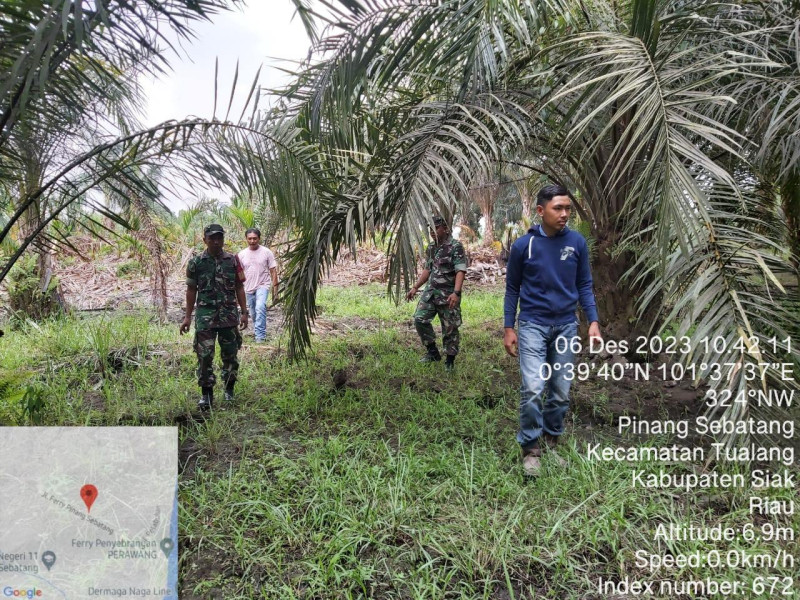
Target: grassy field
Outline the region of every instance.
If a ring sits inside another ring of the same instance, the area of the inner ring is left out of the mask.
[[[197,418],[191,339],[177,335],[177,324],[160,327],[143,314],[25,324],[0,339],[0,420],[3,424],[88,425],[178,425],[180,429],[180,597],[224,599],[277,598],[517,599],[524,598],[594,599],[614,597],[597,591],[598,579],[653,581],[741,580],[749,591],[740,598],[794,597],[752,588],[758,576],[795,577],[794,566],[677,567],[651,572],[635,563],[637,549],[660,555],[735,550],[751,556],[787,552],[800,558],[795,540],[762,538],[751,542],[653,541],[653,531],[660,524],[787,526],[800,533],[798,516],[753,520],[748,511],[749,490],[716,490],[700,493],[632,488],[631,465],[586,460],[586,440],[611,438],[609,406],[619,402],[613,387],[584,383],[575,388],[563,455],[570,463],[564,470],[545,459],[542,475],[534,482],[522,478],[516,434],[518,368],[502,349],[502,294],[495,289],[465,293],[461,351],[454,374],[445,374],[442,364],[419,366],[421,349],[411,322],[412,304],[393,305],[380,287],[326,288],[320,296],[323,313],[308,361],[292,364],[285,359],[286,338],[272,331],[267,344],[256,345],[246,337],[235,405],[219,407],[208,420]],[[797,499],[796,489],[768,493],[773,498]],[[646,403],[665,403],[633,391],[625,396]],[[654,472],[660,465],[642,465]]]

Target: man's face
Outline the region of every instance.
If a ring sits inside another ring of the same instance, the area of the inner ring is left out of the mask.
[[[447,238],[448,232],[446,225],[436,225],[434,229],[431,230],[431,234],[433,239],[438,242],[442,242]]]
[[[567,196],[554,196],[545,206],[537,205],[537,213],[541,218],[543,224],[553,230],[560,231],[566,225],[571,213],[572,208],[571,199]]]
[[[224,234],[220,233],[213,234],[204,236],[204,242],[208,250],[211,255],[215,255],[219,254],[222,250],[224,245]]]
[[[257,234],[253,233],[246,234],[246,240],[250,249],[255,251],[257,250],[260,242],[260,238]]]

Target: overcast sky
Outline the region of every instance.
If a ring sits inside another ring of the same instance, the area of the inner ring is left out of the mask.
[[[234,101],[230,119],[237,119],[259,66],[263,65],[259,79],[262,88],[273,88],[286,84],[290,79],[276,67],[291,67],[307,57],[310,44],[300,19],[294,15],[292,3],[287,0],[250,0],[248,8],[216,15],[212,23],[194,24],[196,38],[190,42],[184,42],[177,55],[170,58],[171,72],[156,79],[148,78],[140,82],[147,101],[147,111],[143,119],[146,127],[171,119],[181,120],[189,116],[211,118],[214,104],[215,60],[219,60],[218,95],[217,118],[225,118],[237,59],[239,64],[237,91],[238,102]],[[196,202],[198,193],[227,200],[227,195],[214,190],[196,190],[192,193],[169,194],[164,199],[169,207],[176,211]],[[263,107],[268,105],[263,97],[259,105]]]
[[[204,23],[194,26],[198,38],[189,43],[184,43],[179,56],[171,59],[172,72],[154,81],[150,78],[142,83],[148,102],[146,124],[151,125],[170,119],[181,119],[187,116],[211,117],[213,108],[215,60],[219,58],[219,96],[217,116],[224,118],[237,61],[239,61],[239,78],[237,86],[241,106],[259,67],[263,64],[260,80],[263,87],[275,87],[287,82],[288,78],[275,67],[288,65],[280,59],[298,61],[307,57],[309,42],[300,19],[294,16],[292,4],[287,0],[250,0],[250,6],[241,11],[224,13],[215,17],[213,23]]]

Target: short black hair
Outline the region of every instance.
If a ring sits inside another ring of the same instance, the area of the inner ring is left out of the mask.
[[[260,239],[261,237],[261,231],[257,228],[250,228],[246,230],[245,235],[246,236],[252,233],[255,233]]]
[[[537,195],[537,206],[544,206],[556,196],[569,196],[568,190],[563,186],[559,184],[551,184],[541,188]]]

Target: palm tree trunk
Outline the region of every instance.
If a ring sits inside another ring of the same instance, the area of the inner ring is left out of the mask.
[[[151,275],[151,294],[152,302],[158,313],[159,319],[162,323],[166,321],[166,317],[168,302],[166,283],[168,270],[164,247],[155,222],[148,208],[140,197],[133,193],[130,198],[131,205],[139,217],[141,224],[141,228],[138,235],[148,249],[152,260],[149,268]]]
[[[469,227],[469,214],[472,206],[473,200],[470,194],[465,194],[457,191],[456,193],[459,201],[459,225]]]
[[[526,220],[531,220],[531,215],[532,197],[528,188],[527,182],[522,182],[522,184],[518,186],[521,202],[521,217]]]
[[[469,191],[474,200],[480,208],[484,223],[483,245],[488,246],[494,243],[494,237],[492,220],[494,205],[498,197],[500,188],[497,182],[479,177],[475,182],[476,186]]]
[[[482,208],[482,214],[484,221],[484,228],[483,243],[485,246],[489,246],[493,244],[495,240],[494,239],[493,225],[492,220],[493,204]]]

